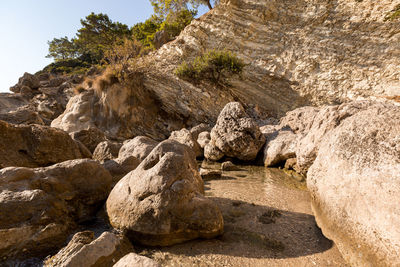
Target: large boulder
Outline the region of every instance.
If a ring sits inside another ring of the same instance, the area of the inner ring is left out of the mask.
[[[133,171],[126,175],[123,179],[119,181],[110,194],[105,205],[111,225],[115,228],[125,231],[130,239],[145,245],[158,246],[170,245],[197,238],[211,238],[223,233],[223,219],[218,207],[210,200],[204,197],[204,184],[199,174],[195,156],[190,148],[173,140],[166,140],[156,146],[144,161]]]
[[[114,263],[113,267],[159,267],[162,266],[158,264],[158,263],[151,259],[144,256],[141,256],[137,254],[133,253],[130,253],[126,255],[115,264]]]
[[[311,117],[304,116],[302,117],[304,121],[302,124],[306,124],[297,144],[296,153],[297,163],[302,173],[305,174],[314,161],[318,154],[319,148],[321,144],[329,133],[331,131],[340,125],[346,118],[350,117],[359,112],[373,107],[382,105],[378,102],[368,101],[356,101],[352,102],[346,103],[340,105],[330,106],[326,106],[320,109],[318,113],[310,109],[307,114]],[[303,130],[296,130],[301,132]],[[300,129],[302,129],[300,125]]]
[[[211,141],[206,145],[204,153],[206,158],[212,160],[217,160],[223,157],[223,155],[245,161],[250,161],[255,159],[259,151],[265,143],[265,138],[256,122],[248,116],[240,103],[236,102],[232,102],[227,104],[221,112],[215,125],[211,132]]]
[[[340,125],[331,130],[319,145],[318,154],[308,173],[307,182],[312,198],[312,205],[316,220],[324,235],[333,240],[338,247],[346,261],[353,266],[400,266],[400,170],[400,108],[393,105],[378,103],[368,105],[364,102],[356,106],[365,108],[350,116],[346,116],[351,112],[336,112],[334,117],[329,118],[331,126],[334,121],[341,121]]]
[[[45,126],[35,125],[13,125],[0,120],[0,168],[11,166],[32,167],[48,166],[56,163],[79,158],[83,158],[86,154],[80,147],[78,143],[73,140],[68,134],[61,130]]]
[[[2,120],[14,124],[39,124],[43,125],[44,123],[42,119],[38,114],[33,106],[29,102],[27,99],[19,94],[0,93],[0,120]]]
[[[1,259],[19,256],[42,256],[63,244],[70,233],[78,223],[90,220],[102,205],[110,192],[112,179],[109,173],[98,162],[88,159],[82,159],[68,161],[44,168],[7,167],[0,170],[0,255]]]
[[[283,163],[290,158],[295,158],[296,156],[295,152],[297,143],[297,135],[292,132],[291,130],[287,129],[282,129],[266,135],[266,140],[267,140],[265,145],[263,149],[263,161],[265,166],[269,167],[278,165]]]
[[[202,157],[203,155],[203,151],[197,141],[197,138],[194,138],[191,132],[184,128],[180,130],[172,132],[169,138],[170,140],[174,140],[182,144],[186,145],[192,149],[196,156],[197,157]],[[198,134],[194,134],[197,135],[198,137]]]
[[[94,232],[90,231],[85,231],[76,233],[66,247],[62,248],[57,254],[45,261],[44,266],[49,267],[70,267],[83,266],[88,267],[107,266],[111,266],[125,255],[133,250],[133,248],[129,241],[124,236],[108,232],[103,232],[96,240],[94,237]]]
[[[158,142],[148,137],[144,136],[138,136],[134,138],[124,143],[124,144],[120,149],[118,154],[118,158],[124,158],[132,156],[136,157],[140,162],[144,160],[156,146],[157,146]]]
[[[25,86],[30,88],[31,89],[38,89],[40,86],[40,82],[38,78],[36,76],[29,73],[25,72],[22,77],[21,77],[16,85],[12,87],[10,87],[10,91],[15,92],[13,93],[18,93],[22,90],[20,89]]]

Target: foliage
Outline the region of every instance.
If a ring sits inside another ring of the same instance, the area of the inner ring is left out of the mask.
[[[67,36],[60,38],[55,38],[51,41],[48,42],[49,48],[49,54],[45,57],[49,58],[53,58],[57,61],[58,60],[63,60],[67,59],[76,58],[78,55],[78,50],[74,41],[75,40],[69,40]]]
[[[134,39],[130,39],[126,38],[122,44],[114,46],[113,48],[106,51],[105,55],[105,59],[109,64],[111,69],[118,78],[123,78],[129,72],[129,68],[131,65],[131,61],[141,55],[144,49],[142,44],[138,41]]]
[[[400,18],[400,4],[398,4],[392,11],[387,13],[384,19],[384,21],[393,20],[398,19],[396,18]]]
[[[145,47],[153,47],[153,42],[155,33],[160,29],[162,23],[162,19],[161,18],[155,15],[151,15],[153,16],[151,17],[144,22],[143,23],[139,23],[133,26],[132,29],[132,33],[136,40],[140,41]]]
[[[97,14],[92,13],[83,20],[80,21],[82,26],[78,31],[76,37],[70,40],[66,37],[60,38],[55,38],[51,41],[48,42],[49,46],[49,53],[47,57],[51,57],[56,60],[74,59],[78,58],[89,63],[99,63],[103,57],[105,51],[113,46],[113,45],[122,43],[124,39],[130,36],[130,31],[127,25],[117,22],[112,22],[107,15],[101,13]]]
[[[141,42],[144,47],[151,49],[155,48],[154,42],[156,33],[158,32],[165,31],[167,34],[169,40],[173,40],[184,29],[194,18],[196,14],[194,11],[190,11],[186,9],[184,9],[174,13],[170,13],[164,21],[160,16],[154,15],[143,23],[138,23],[132,27],[132,33],[135,39]]]
[[[217,85],[221,85],[221,83],[226,83],[227,78],[233,75],[240,75],[245,65],[236,55],[228,51],[224,50],[213,50],[200,56],[195,58],[192,62],[184,62],[176,69],[175,74],[179,77],[188,81],[197,83],[203,80],[209,81]]]
[[[77,59],[69,58],[71,59],[60,59],[46,66],[42,71],[42,72],[58,74],[82,74],[86,72],[92,65],[87,62]]]
[[[153,6],[155,14],[156,14],[160,17],[166,18],[169,14],[178,12],[185,9],[187,10],[191,9],[196,11],[196,13],[199,6],[200,5],[207,5],[209,9],[212,9],[211,1],[212,3],[213,1],[214,5],[219,3],[219,0],[213,0],[215,1],[209,0],[150,0],[150,1]]]

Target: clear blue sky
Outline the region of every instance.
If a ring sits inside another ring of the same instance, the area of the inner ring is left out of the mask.
[[[51,40],[56,37],[62,37],[64,36],[73,37],[80,26],[80,20],[92,12],[99,13],[105,13],[114,21],[118,21],[131,26],[138,22],[145,21],[153,12],[149,0],[43,0],[0,0],[0,92],[5,92],[9,90],[9,87],[15,84],[20,76],[25,72],[34,73],[53,61],[45,57],[48,51],[47,41]],[[204,8],[201,13],[204,13]]]

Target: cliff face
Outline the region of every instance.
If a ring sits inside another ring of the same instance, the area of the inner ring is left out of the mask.
[[[360,2],[353,0],[226,0],[218,6],[189,25],[176,40],[167,44],[141,60],[142,66],[145,70],[143,85],[150,94],[157,98],[158,108],[167,118],[173,115],[184,126],[189,126],[199,122],[215,121],[219,111],[228,101],[239,100],[260,113],[280,117],[288,111],[300,106],[339,103],[352,99],[400,95],[400,21],[384,21],[384,16],[400,3],[400,0],[364,0]],[[194,86],[189,83],[178,79],[173,73],[177,66],[184,60],[189,60],[210,49],[227,49],[236,53],[247,65],[241,78],[235,78],[230,83],[231,93],[206,85]],[[110,115],[110,107],[115,114],[120,114],[122,108],[127,112],[120,117],[131,115],[133,109],[105,103],[102,104]],[[165,133],[174,128],[169,122],[159,129]],[[143,110],[147,108],[145,104],[137,103]],[[113,94],[113,90],[106,90],[106,94]]]

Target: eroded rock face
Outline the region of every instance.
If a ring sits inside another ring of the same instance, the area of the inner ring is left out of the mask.
[[[153,260],[149,258],[133,253],[130,253],[126,255],[115,264],[114,263],[113,267],[133,267],[131,266],[140,267],[158,267],[162,266],[160,265]]]
[[[204,197],[204,187],[203,182],[199,174],[195,156],[191,149],[173,140],[166,140],[157,145],[144,161],[133,171],[126,175],[123,179],[119,181],[110,194],[105,204],[111,225],[115,228],[126,231],[129,238],[142,244],[154,246],[166,246],[197,238],[211,238],[223,233],[223,219],[218,207],[210,200]]]
[[[0,168],[11,166],[31,167],[48,166],[60,162],[73,159],[82,158],[86,155],[75,141],[66,133],[60,130],[45,126],[35,125],[23,125],[17,126],[1,121],[0,122]]]
[[[123,236],[109,232],[103,232],[96,240],[94,237],[94,233],[91,231],[85,231],[76,233],[66,247],[62,248],[56,255],[45,261],[44,267],[67,267],[86,266],[90,267],[99,266],[111,266],[125,255],[133,250],[133,248],[129,241]]]
[[[120,149],[118,154],[118,158],[123,158],[127,157],[132,156],[136,157],[140,162],[144,160],[156,146],[157,146],[158,142],[148,137],[144,136],[138,136],[124,143],[124,144]]]
[[[340,105],[330,106],[326,106],[320,109],[318,113],[314,116],[313,111],[309,113],[313,119],[311,126],[307,127],[297,144],[296,153],[297,163],[302,173],[306,173],[309,168],[317,157],[320,145],[323,141],[328,133],[337,127],[346,119],[356,114],[361,111],[371,108],[375,106],[378,107],[382,105],[381,103],[372,101],[355,101],[353,102],[347,103]],[[310,119],[308,117],[303,117],[309,126]]]
[[[77,223],[86,221],[91,219],[107,197],[110,190],[112,180],[110,174],[96,161],[85,159],[67,161],[45,168],[30,169],[32,168],[14,167],[0,169],[0,255],[1,259],[15,257],[42,256],[53,249],[61,246]]]
[[[308,172],[307,185],[311,193],[313,210],[318,224],[322,229],[325,236],[333,240],[338,247],[346,261],[353,266],[400,266],[399,252],[400,243],[400,108],[387,104],[377,103],[368,106],[347,118],[342,118],[342,122],[326,136],[319,146],[317,157]],[[344,114],[338,111],[333,114]]]
[[[169,138],[170,140],[174,140],[182,144],[186,145],[192,149],[196,156],[197,157],[201,157],[203,156],[203,152],[200,146],[197,141],[197,138],[195,139],[190,131],[184,128],[179,131],[173,131],[171,134]]]
[[[218,160],[222,157],[219,151],[224,155],[246,161],[250,161],[255,159],[259,151],[265,142],[265,138],[255,121],[248,116],[239,102],[231,102],[224,107],[219,116],[216,124],[211,132],[211,141],[205,146],[205,158],[212,160]]]

